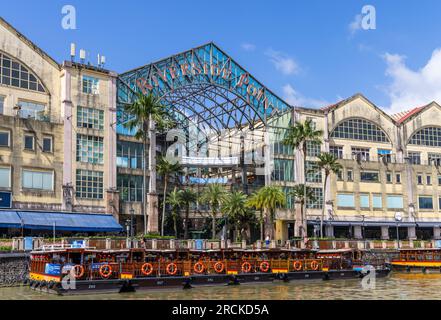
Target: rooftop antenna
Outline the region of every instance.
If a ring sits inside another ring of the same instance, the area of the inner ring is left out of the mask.
[[[84,64],[86,57],[86,51],[84,49],[80,49],[80,59],[82,64]]]
[[[76,45],[75,43],[71,43],[70,51],[71,61],[73,62],[75,60],[76,52]]]
[[[105,56],[101,56],[101,62],[100,60],[101,64],[101,67],[105,67],[104,66],[106,62],[106,57]]]
[[[97,56],[97,63],[98,67],[101,67],[101,56],[99,53]]]

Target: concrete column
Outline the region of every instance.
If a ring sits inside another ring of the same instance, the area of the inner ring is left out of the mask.
[[[288,224],[286,221],[280,220],[276,220],[276,233],[275,240],[285,242],[287,239],[288,241]]]
[[[157,239],[153,239],[151,240],[152,242],[152,249],[155,250],[159,247],[158,246]]]
[[[156,170],[156,126],[154,121],[150,118],[149,125],[149,131],[148,135],[149,139],[149,161],[148,165],[149,173],[149,187],[147,197],[147,211],[148,219],[147,228],[147,232],[152,233],[158,233],[159,229],[158,222],[158,197],[156,187],[156,177],[157,179]]]
[[[361,239],[363,238],[362,231],[362,227],[360,226],[354,226],[354,238],[357,239]]]
[[[413,225],[412,227],[408,227],[408,239],[413,240],[417,239],[416,234],[416,229]]]
[[[110,250],[111,248],[111,239],[107,238],[106,237],[105,244],[106,250]]]
[[[170,249],[175,249],[176,248],[175,241],[177,240],[171,239],[170,240]]]
[[[73,141],[74,141],[73,134],[73,107],[71,97],[71,62],[65,62],[63,66],[64,70],[64,75],[61,79],[61,115],[63,116],[64,124],[64,134],[62,138],[64,147],[63,152],[64,152],[63,165],[63,190],[62,211],[72,211],[73,201],[73,154],[74,150]],[[59,139],[62,137],[55,137],[55,139]]]
[[[331,225],[325,225],[325,236],[329,238],[333,238],[334,236],[334,227]]]
[[[246,240],[242,240],[242,249],[247,249],[247,244]]]
[[[384,240],[389,240],[389,227],[387,226],[382,226],[381,229],[381,239]]]
[[[118,221],[119,221],[119,213],[120,215],[119,208],[120,208],[119,201],[119,191],[115,189],[108,189],[110,190],[106,190],[106,212],[113,215],[114,218]]]
[[[109,101],[108,126],[108,130],[107,128],[105,143],[108,143],[108,172],[108,184],[107,188],[112,189],[116,189],[117,187],[116,183],[117,181],[116,155],[117,141],[116,127],[117,117],[116,113],[117,111],[116,99],[117,93],[116,83],[117,79],[117,75],[112,73],[111,76],[109,88]]]
[[[437,240],[441,239],[441,228],[439,227],[434,227],[433,230],[434,235],[434,239]]]

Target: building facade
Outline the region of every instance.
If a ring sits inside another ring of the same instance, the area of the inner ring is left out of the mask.
[[[123,224],[134,223],[137,233],[143,230],[142,203],[159,195],[159,203],[163,200],[162,177],[153,178],[156,183],[155,194],[143,192],[143,170],[151,165],[151,161],[143,157],[143,145],[123,124],[128,120],[123,108],[137,92],[155,92],[174,112],[179,129],[183,130],[184,144],[175,151],[186,172],[171,184],[181,185],[201,193],[209,183],[220,183],[231,190],[240,190],[250,194],[266,184],[280,186],[287,195],[287,207],[276,212],[276,239],[285,240],[295,237],[302,218],[300,204],[289,194],[293,187],[303,182],[313,189],[316,201],[307,203],[306,217],[309,237],[318,235],[318,225],[323,212],[326,237],[388,239],[397,237],[397,230],[400,238],[439,238],[441,222],[441,108],[436,102],[395,115],[388,115],[360,93],[322,110],[290,106],[264,86],[217,46],[211,43],[119,75],[103,68],[72,60],[58,63],[5,21],[0,19],[0,206],[4,209],[112,214]],[[311,120],[316,129],[323,131],[322,145],[308,143],[306,162],[300,150],[293,150],[282,143],[290,124]],[[343,167],[342,173],[332,175],[324,187],[324,172],[317,168],[317,156],[324,151],[334,154]],[[159,133],[154,141],[156,155],[164,155],[180,138]],[[209,215],[208,207],[196,202],[191,209],[194,231],[198,230]],[[145,186],[152,184],[149,176]],[[159,209],[155,199],[155,211]]]

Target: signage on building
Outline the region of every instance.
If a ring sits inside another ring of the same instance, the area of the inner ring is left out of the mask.
[[[12,196],[11,192],[0,192],[0,208],[1,208],[7,209],[12,208]]]

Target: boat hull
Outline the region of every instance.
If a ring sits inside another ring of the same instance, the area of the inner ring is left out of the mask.
[[[232,275],[220,274],[201,275],[186,277],[182,276],[166,277],[151,277],[120,280],[101,280],[79,281],[75,282],[75,288],[67,289],[63,289],[60,283],[56,283],[51,287],[47,285],[43,285],[37,281],[31,282],[30,287],[35,290],[43,292],[61,295],[96,294],[97,293],[118,293],[148,290],[169,289],[187,289],[205,286],[216,286],[239,285],[280,282],[286,282],[304,280],[326,280],[349,279],[358,279],[365,276],[358,271],[350,270],[310,271],[279,273],[256,273]],[[389,268],[376,270],[376,277],[385,277],[391,272]]]

